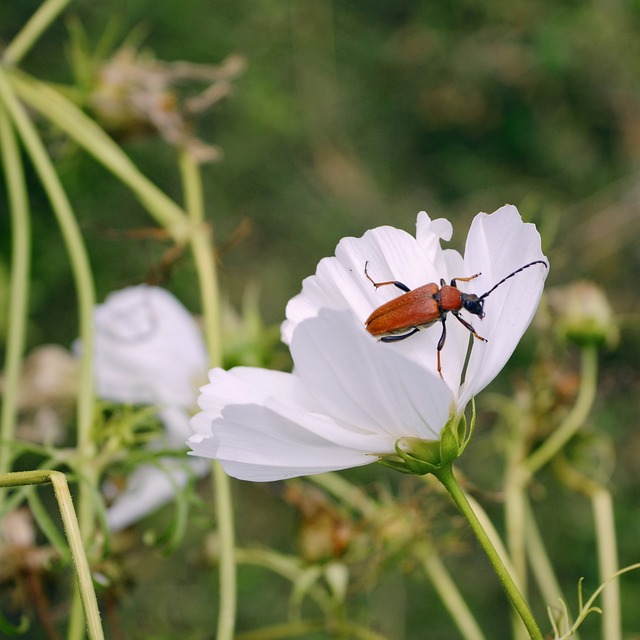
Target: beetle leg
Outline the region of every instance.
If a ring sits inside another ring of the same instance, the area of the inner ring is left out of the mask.
[[[441,350],[443,349],[446,339],[446,317],[447,316],[443,315],[441,320],[442,324],[442,333],[437,346],[437,371],[441,378],[443,378],[441,368]]]
[[[376,289],[382,286],[389,285],[393,285],[400,289],[406,293],[410,292],[412,290],[403,283],[398,281],[375,282],[369,275],[367,270],[368,260],[365,264],[364,274],[367,278],[373,285]]]
[[[419,331],[418,327],[413,327],[412,331],[405,334],[397,335],[393,335],[383,336],[380,340],[383,342],[388,343],[400,341],[405,339],[413,335]]]
[[[481,273],[477,273],[473,275],[468,277],[458,277],[451,280],[451,286],[457,287],[456,282],[457,281],[467,282],[472,280],[482,275]],[[444,284],[444,282],[441,283]]]
[[[472,333],[474,337],[484,342],[488,342],[488,340],[480,336],[475,330],[472,325],[462,318],[456,311],[452,311],[453,315],[457,318],[460,323]]]

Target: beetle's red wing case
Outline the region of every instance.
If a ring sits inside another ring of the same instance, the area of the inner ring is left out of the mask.
[[[440,310],[434,296],[440,290],[436,283],[429,283],[397,297],[375,309],[367,319],[365,323],[368,332],[375,336],[398,333],[412,327],[429,325],[438,320],[440,316]]]

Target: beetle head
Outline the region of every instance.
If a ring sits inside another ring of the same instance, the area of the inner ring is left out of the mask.
[[[470,313],[477,316],[481,319],[485,317],[485,313],[483,309],[484,303],[484,299],[474,294],[461,293],[462,302],[462,306]]]

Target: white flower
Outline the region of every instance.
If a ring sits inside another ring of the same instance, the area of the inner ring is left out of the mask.
[[[462,386],[460,382],[471,333],[449,314],[446,343],[442,351],[442,378],[438,375],[436,360],[442,326],[439,322],[404,340],[386,344],[368,334],[363,323],[374,309],[403,292],[391,285],[375,289],[364,273],[365,262],[374,281],[400,281],[412,289],[428,283],[483,274],[469,282],[457,282],[461,291],[482,294],[512,272],[530,262],[543,259],[540,237],[534,225],[523,223],[515,206],[505,206],[490,215],[481,213],[472,221],[463,258],[457,251],[441,248],[440,241],[451,239],[452,226],[446,219],[431,220],[424,211],[418,215],[416,237],[390,226],[370,230],[361,238],[345,238],[337,245],[336,256],[321,260],[315,275],[304,280],[302,292],[289,302],[281,337],[291,350],[295,371],[290,374],[251,368],[210,371],[210,383],[201,389],[200,412],[191,421],[196,434],[188,441],[195,455],[216,458],[231,476],[254,481],[267,481],[363,465],[395,452],[396,442],[403,437],[436,441],[450,416],[462,413],[468,401],[490,382],[506,363],[537,310],[548,268],[537,264],[509,279],[486,298],[484,321],[462,310],[461,314],[487,342],[475,340]]]
[[[201,332],[194,319],[175,297],[167,291],[157,287],[136,286],[113,293],[95,311],[96,336],[94,369],[98,397],[123,403],[156,405],[165,429],[164,437],[149,445],[155,448],[181,449],[191,433],[189,418],[196,401],[198,384],[205,376],[208,360]],[[190,459],[188,464],[176,458],[163,457],[157,466],[146,464],[140,466],[128,477],[126,490],[118,495],[107,511],[107,521],[111,530],[116,531],[128,526],[170,500],[178,487],[183,486],[193,474],[204,475],[208,469],[206,462]]]

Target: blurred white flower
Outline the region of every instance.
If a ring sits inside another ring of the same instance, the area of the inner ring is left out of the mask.
[[[142,285],[124,289],[110,295],[95,311],[96,335],[94,369],[98,396],[103,399],[124,403],[154,405],[158,407],[158,415],[165,428],[164,435],[148,446],[157,449],[180,449],[191,434],[189,419],[196,402],[198,385],[205,378],[208,360],[201,332],[195,320],[176,298],[164,289]],[[128,477],[126,489],[117,496],[107,511],[107,520],[111,530],[116,531],[130,525],[170,500],[178,487],[184,486],[191,476],[207,474],[209,466],[204,460],[162,457],[157,465],[142,464]]]
[[[515,206],[505,206],[492,214],[478,214],[471,225],[463,258],[457,251],[441,248],[440,241],[452,238],[452,226],[446,219],[431,220],[424,211],[418,215],[416,237],[387,225],[367,232],[362,238],[344,238],[338,245],[335,257],[325,258],[319,264],[315,275],[305,279],[301,293],[289,302],[282,328],[283,341],[290,347],[295,369],[291,374],[253,368],[215,369],[210,372],[210,383],[201,389],[199,404],[202,411],[191,420],[195,433],[188,441],[194,455],[218,459],[228,474],[245,480],[268,481],[363,465],[395,453],[396,442],[403,438],[436,441],[451,415],[460,415],[469,400],[491,382],[507,361],[537,310],[548,268],[536,264],[506,281],[485,299],[485,320],[461,312],[489,342],[474,341],[463,384],[460,383],[471,333],[451,316],[447,323],[447,339],[442,354],[442,378],[437,374],[436,347],[441,335],[440,323],[402,341],[389,344],[378,341],[365,330],[364,321],[374,309],[403,292],[390,285],[376,290],[363,272],[366,261],[374,281],[400,281],[413,289],[430,282],[483,274],[470,282],[458,282],[461,291],[482,294],[515,270],[534,260],[545,260],[536,226],[523,223]]]

